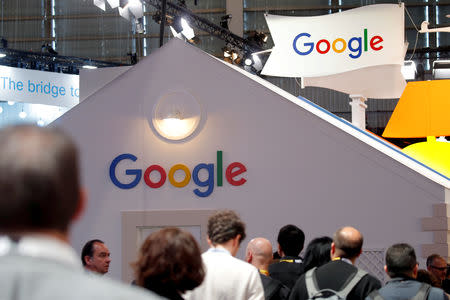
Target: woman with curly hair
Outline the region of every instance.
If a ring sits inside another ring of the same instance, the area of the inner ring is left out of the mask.
[[[143,287],[169,299],[177,300],[182,299],[181,295],[186,291],[191,290],[200,285],[204,278],[205,272],[203,268],[200,250],[197,243],[193,237],[189,232],[173,227],[168,227],[153,233],[147,237],[140,250],[138,261],[133,264],[136,278],[136,285]]]

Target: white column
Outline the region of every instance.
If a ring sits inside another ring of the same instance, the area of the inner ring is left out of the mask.
[[[232,18],[229,23],[229,30],[233,33],[241,37],[243,37],[243,0],[226,0],[226,14],[231,14]]]
[[[352,108],[352,124],[359,128],[365,131],[366,117],[365,111],[367,107],[365,103],[367,99],[364,96],[360,95],[349,95],[352,101],[348,104],[350,104]]]

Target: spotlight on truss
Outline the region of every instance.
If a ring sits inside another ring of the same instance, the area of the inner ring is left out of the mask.
[[[47,44],[44,43],[41,47],[41,52],[45,52],[53,55],[58,55],[58,52],[53,49],[51,45],[47,43]]]
[[[249,31],[247,34],[247,41],[250,43],[252,43],[260,47],[261,47],[266,43],[268,39],[268,35],[264,33],[256,31],[252,30],[254,31]]]
[[[107,0],[107,1],[111,8],[118,8],[120,16],[121,16],[130,21],[132,17],[137,19],[142,18],[144,14],[143,9],[143,5],[141,0]],[[94,5],[98,7],[103,10],[106,10],[106,0],[93,0]]]
[[[168,24],[170,25],[170,28],[174,36],[178,38],[182,38],[183,36],[189,41],[195,41],[195,34],[193,29],[184,18],[177,16],[175,18],[171,19],[168,20]]]
[[[221,17],[220,26],[223,28],[228,30],[229,28],[229,26],[228,26],[230,19],[231,21],[232,16],[231,14],[227,14],[227,15]]]

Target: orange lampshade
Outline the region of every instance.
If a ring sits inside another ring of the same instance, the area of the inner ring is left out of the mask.
[[[404,138],[414,138],[432,136],[450,136],[450,80],[433,80],[431,81],[425,81],[409,82],[406,87],[383,133],[383,137]]]

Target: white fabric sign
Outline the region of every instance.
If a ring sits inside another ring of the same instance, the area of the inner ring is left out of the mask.
[[[66,107],[72,107],[79,103],[79,76],[75,75],[24,69],[0,66],[0,101],[8,101],[32,103],[42,104]]]
[[[403,64],[404,54],[404,5],[392,4],[377,4],[358,8],[338,13],[314,17],[296,17],[267,15],[266,20],[275,45],[271,54],[261,73],[265,75],[288,77],[310,77],[325,76],[373,66],[382,65]]]

